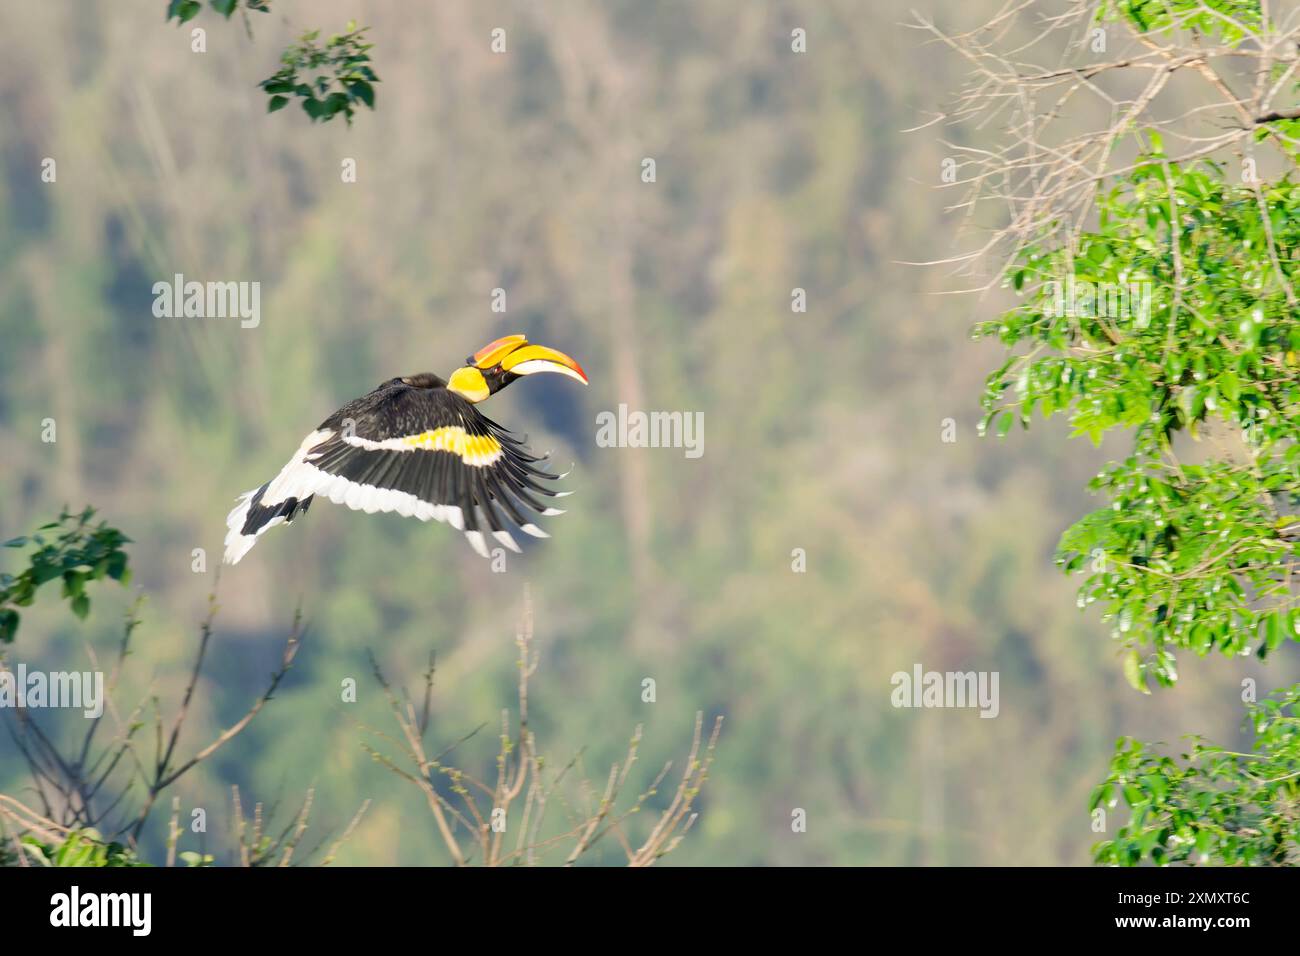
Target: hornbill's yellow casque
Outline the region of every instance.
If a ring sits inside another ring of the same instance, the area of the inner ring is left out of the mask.
[[[225,562],[238,563],[264,531],[307,511],[315,494],[364,512],[395,511],[402,515],[445,522],[464,532],[475,552],[488,557],[485,533],[512,550],[520,550],[506,528],[509,522],[533,537],[548,536],[525,516],[525,508],[546,516],[562,514],[534,496],[564,497],[538,480],[560,478],[534,466],[546,458],[532,456],[517,437],[479,412],[475,405],[522,376],[553,371],[587,383],[585,374],[575,360],[553,349],[527,343],[524,335],[510,335],[497,340],[475,353],[445,381],[430,372],[392,379],[338,410],[305,438],[295,455],[273,480],[241,496],[226,522]]]

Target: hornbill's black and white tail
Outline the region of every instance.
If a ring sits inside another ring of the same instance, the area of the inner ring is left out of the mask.
[[[238,504],[228,515],[224,559],[226,563],[235,564],[251,549],[261,534],[278,524],[291,522],[296,516],[307,512],[320,481],[320,472],[306,459],[311,448],[331,436],[331,432],[315,431],[305,439],[298,452],[276,477],[259,488],[245,493],[237,499]]]

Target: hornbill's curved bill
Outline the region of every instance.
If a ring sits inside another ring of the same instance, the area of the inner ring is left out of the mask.
[[[506,528],[510,524],[535,537],[549,536],[529,520],[528,510],[545,515],[563,514],[537,498],[566,496],[539,483],[560,478],[535,466],[546,457],[536,457],[509,431],[481,414],[475,405],[522,376],[553,371],[587,384],[587,377],[576,361],[559,351],[528,343],[523,335],[510,335],[488,344],[445,380],[427,373],[392,379],[340,409],[305,438],[295,455],[273,480],[241,496],[228,518],[224,561],[237,564],[264,531],[307,511],[316,493],[365,513],[385,511],[448,523],[464,533],[475,552],[488,557],[486,534],[512,550],[520,549]]]

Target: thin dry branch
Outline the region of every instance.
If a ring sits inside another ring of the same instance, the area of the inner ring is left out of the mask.
[[[624,759],[610,767],[598,801],[590,801],[591,788],[584,779],[578,785],[588,804],[574,813],[561,787],[580,762],[580,752],[554,774],[549,772],[529,723],[530,680],[538,670],[541,656],[535,647],[532,596],[526,589],[520,623],[516,632],[518,717],[513,736],[509,712],[502,712],[500,743],[495,759],[495,781],[489,785],[462,767],[450,765],[444,758],[459,742],[434,759],[427,758],[424,738],[429,722],[427,693],[423,713],[417,714],[405,692],[393,689],[371,655],[375,675],[389,702],[390,711],[401,732],[396,741],[372,730],[372,734],[398,745],[404,754],[400,761],[363,742],[363,747],[381,764],[423,792],[441,839],[456,865],[475,863],[490,866],[540,863],[545,852],[569,845],[562,862],[572,866],[612,831],[632,865],[650,865],[674,849],[696,819],[695,802],[708,775],[721,726],[719,716],[706,743],[702,740],[703,714],[697,714],[694,739],[683,776],[668,807],[664,809],[641,844],[634,846],[627,833],[630,819],[649,805],[672,764],[667,765],[622,811],[617,808],[630,783],[642,737],[642,727],[636,727]],[[543,828],[548,808],[557,801],[571,811],[561,831],[544,837]],[[510,825],[516,827],[512,848],[506,845]],[[522,800],[517,822],[511,823],[512,810]],[[439,791],[439,781],[445,781],[450,797]]]
[[[1075,0],[1062,9],[1028,0],[1007,5],[981,27],[962,34],[947,35],[932,20],[918,14],[910,25],[958,54],[971,70],[968,81],[949,107],[917,128],[938,124],[967,129],[980,143],[949,143],[958,160],[956,180],[941,186],[962,193],[949,209],[962,212],[967,230],[979,224],[987,234],[974,248],[923,263],[950,266],[959,274],[977,276],[978,283],[965,291],[986,291],[998,284],[1029,242],[1073,250],[1092,214],[1099,189],[1148,161],[1144,130],[1157,132],[1174,146],[1162,158],[1166,168],[1228,153],[1242,154],[1263,126],[1274,146],[1294,158],[1298,142],[1275,124],[1300,117],[1300,105],[1274,107],[1273,102],[1300,66],[1300,18],[1269,20],[1258,31],[1204,4],[1183,13],[1170,31],[1147,35],[1122,18],[1104,24],[1106,45],[1115,49],[1099,60],[1086,41],[1089,30],[1098,29],[1095,0]],[[1240,43],[1207,45],[1187,21],[1208,12],[1243,34]],[[1204,81],[1197,106],[1182,109],[1170,83],[1181,76]],[[1235,92],[1230,76],[1254,77],[1252,90]]]

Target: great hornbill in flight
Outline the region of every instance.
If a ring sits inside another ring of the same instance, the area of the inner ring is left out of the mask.
[[[260,534],[307,511],[316,493],[365,513],[385,511],[448,523],[462,531],[476,552],[488,557],[485,533],[512,550],[520,551],[506,527],[510,524],[535,537],[548,537],[524,512],[530,510],[546,516],[562,514],[535,496],[563,497],[539,481],[561,478],[535,466],[546,458],[533,456],[516,436],[478,411],[475,405],[522,376],[553,371],[587,384],[586,375],[575,360],[555,350],[528,343],[524,335],[510,335],[492,342],[466,360],[446,381],[430,372],[392,379],[339,409],[303,440],[296,454],[272,481],[242,495],[227,520],[224,561],[234,565],[252,548]]]

